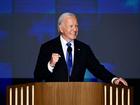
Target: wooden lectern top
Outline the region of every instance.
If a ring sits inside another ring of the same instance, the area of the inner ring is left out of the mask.
[[[37,83],[20,84],[18,85],[8,86],[7,91],[7,105],[133,105],[133,99],[132,101],[133,95],[132,87],[120,86],[118,86],[110,84],[93,82],[47,82],[42,83],[36,82]]]

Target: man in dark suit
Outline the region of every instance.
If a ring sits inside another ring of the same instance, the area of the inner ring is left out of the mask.
[[[82,81],[84,80],[84,76],[86,69],[86,68],[94,75],[102,80],[106,82],[111,82],[117,85],[121,83],[127,86],[127,83],[123,78],[117,77],[111,73],[102,65],[100,63],[95,56],[89,46],[82,42],[77,40],[78,30],[78,23],[76,15],[72,13],[64,13],[59,17],[58,22],[58,30],[60,33],[60,35],[58,37],[47,42],[41,46],[40,51],[37,62],[36,67],[34,73],[34,77],[36,81],[54,81],[58,82],[63,81],[61,82],[72,81]]]

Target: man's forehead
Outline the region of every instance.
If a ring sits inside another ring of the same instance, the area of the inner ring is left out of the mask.
[[[78,19],[74,16],[66,16],[67,17],[64,17],[63,21],[64,23],[67,22],[65,23],[69,22],[73,22],[71,21],[78,23],[77,20]]]

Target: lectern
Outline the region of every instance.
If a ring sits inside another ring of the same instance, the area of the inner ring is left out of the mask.
[[[133,105],[133,88],[131,87],[122,86],[118,86],[110,84],[89,82],[45,82],[43,83],[34,83],[24,84],[9,86],[7,88],[7,105]]]

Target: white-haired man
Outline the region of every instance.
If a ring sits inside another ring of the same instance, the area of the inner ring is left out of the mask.
[[[87,69],[95,76],[106,82],[111,82],[117,85],[121,83],[122,84],[127,86],[128,85],[126,81],[123,78],[117,77],[113,74],[111,73],[102,65],[100,63],[93,53],[89,46],[82,42],[76,39],[78,34],[78,23],[76,15],[72,13],[64,13],[59,17],[58,22],[58,30],[60,34],[59,36],[45,43],[41,46],[40,51],[37,62],[36,67],[34,73],[34,77],[36,81],[51,81],[51,82],[55,81],[59,82],[74,81],[84,81],[84,77],[86,69]]]

